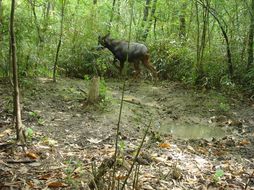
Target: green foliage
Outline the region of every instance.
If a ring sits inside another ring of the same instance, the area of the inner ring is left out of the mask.
[[[38,113],[34,111],[32,111],[28,112],[28,113],[30,117],[30,120],[37,122],[39,125],[43,125],[45,122],[43,118],[41,118],[41,117]]]
[[[120,152],[123,154],[123,153],[126,148],[125,142],[121,140],[118,145],[119,147]]]
[[[249,92],[253,92],[254,90],[254,67],[250,69],[243,78],[243,84],[245,87]]]
[[[224,171],[221,169],[217,169],[213,177],[214,182],[217,183],[222,179],[220,178],[224,176]]]
[[[103,100],[105,100],[107,91],[107,88],[105,80],[102,78],[100,79],[99,92],[100,98]]]
[[[32,128],[28,127],[27,129],[26,127],[26,137],[28,141],[31,141],[34,135],[34,132]]]
[[[189,48],[183,46],[177,42],[173,40],[168,40],[158,43],[151,44],[150,50],[151,52],[151,57],[152,61],[156,67],[160,77],[163,79],[167,79],[184,81],[186,82],[191,79],[192,75],[192,71],[191,73],[193,62],[193,58],[191,55],[190,49],[187,49]]]
[[[83,165],[81,161],[79,160],[75,161],[77,160],[70,159],[68,160],[67,160],[65,164],[67,165],[67,166],[64,172],[65,172],[66,176],[65,181],[75,189],[79,189],[78,188],[80,185],[80,181],[74,177],[73,177],[75,170],[77,170],[79,175],[82,176],[83,174],[82,170],[80,169],[84,167],[83,166]],[[80,170],[82,171],[80,173],[79,169]]]
[[[222,112],[227,112],[231,109],[230,108],[229,104],[221,102],[219,105],[219,110]]]
[[[202,39],[203,19],[203,8],[199,5],[199,12],[196,16],[195,6],[186,0],[176,1],[161,0],[157,2],[154,18],[148,15],[147,21],[143,21],[145,1],[138,0],[134,2],[131,40],[136,42],[150,24],[150,29],[145,44],[150,48],[151,59],[158,71],[160,79],[166,79],[182,81],[188,84],[196,84],[208,88],[221,88],[226,91],[236,91],[238,86],[246,88],[251,94],[254,90],[254,67],[246,69],[248,53],[246,47],[250,23],[250,8],[246,2],[211,1],[210,6],[218,13],[218,17],[225,27],[229,37],[234,73],[233,78],[229,78],[225,42],[217,23],[210,14],[208,19],[202,61],[203,73],[196,72],[197,52],[197,35]],[[112,54],[107,50],[98,51],[96,48],[98,44],[98,35],[105,35],[111,25],[111,37],[127,40],[128,34],[126,29],[129,23],[131,8],[130,1],[116,1],[114,12],[112,12],[112,0],[98,1],[96,5],[91,1],[67,1],[64,14],[62,43],[59,55],[57,74],[72,77],[84,78],[84,74],[88,76],[98,75],[104,77],[118,77],[118,71],[111,63],[113,58]],[[20,76],[29,77],[45,76],[51,78],[59,34],[61,11],[61,1],[55,1],[35,0],[35,18],[30,1],[18,1],[16,9],[15,26],[17,46],[17,57]],[[3,11],[0,15],[0,76],[8,76],[10,72],[9,59],[9,30],[10,1],[2,0]],[[185,23],[184,27],[185,37],[179,37],[181,22],[180,16],[184,16]],[[199,35],[198,30],[197,18],[199,18]],[[110,24],[111,14],[114,18]],[[47,10],[47,3],[51,4]]]

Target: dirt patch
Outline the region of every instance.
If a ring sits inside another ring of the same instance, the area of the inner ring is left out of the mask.
[[[121,120],[121,141],[123,154],[128,157],[127,152],[136,148],[140,142],[146,125],[152,120],[152,128],[145,143],[143,153],[150,155],[151,159],[150,167],[143,166],[141,170],[140,189],[165,189],[176,187],[183,189],[195,189],[209,186],[218,167],[237,177],[237,183],[233,183],[228,175],[224,175],[218,186],[225,187],[229,184],[234,185],[234,190],[247,184],[253,184],[253,178],[248,178],[254,168],[253,163],[254,152],[253,148],[254,108],[253,103],[236,99],[215,91],[202,92],[187,88],[179,83],[168,82],[159,82],[155,84],[148,82],[136,82],[126,81],[124,101]],[[48,79],[40,78],[23,80],[21,85],[23,122],[26,127],[31,128],[34,133],[31,137],[28,152],[37,152],[37,162],[27,165],[20,164],[11,166],[9,170],[6,161],[11,158],[8,148],[3,147],[4,152],[0,154],[2,178],[3,183],[8,184],[12,181],[17,182],[16,187],[36,187],[41,188],[50,184],[53,179],[60,179],[69,189],[85,187],[91,176],[91,162],[101,163],[104,158],[112,155],[114,149],[115,131],[117,125],[121,98],[122,82],[110,80],[105,82],[107,90],[104,99],[100,104],[93,106],[85,104],[89,85],[89,81],[69,79],[61,79],[55,84]],[[14,131],[10,129],[12,113],[12,104],[11,89],[7,82],[1,81],[0,86],[0,134],[2,139],[0,143],[11,142],[14,138]],[[175,181],[171,174],[174,168],[179,168],[182,177]],[[240,166],[244,174],[235,174],[234,171],[238,171]],[[78,167],[80,171],[75,178],[73,173]],[[232,168],[225,166],[226,160],[231,164]],[[16,157],[23,156],[22,151],[17,153]],[[17,177],[11,178],[13,171]],[[207,182],[201,181],[206,178]]]

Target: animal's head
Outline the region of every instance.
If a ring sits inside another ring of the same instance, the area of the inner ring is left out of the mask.
[[[110,34],[108,32],[108,34],[102,37],[103,36],[99,36],[98,39],[98,44],[99,44],[105,47],[108,43],[110,38]]]

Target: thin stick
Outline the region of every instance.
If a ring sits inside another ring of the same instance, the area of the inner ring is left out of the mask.
[[[37,161],[35,160],[7,160],[6,162],[10,164],[23,163],[32,163]]]
[[[144,141],[149,129],[150,129],[151,124],[152,120],[150,120],[149,125],[148,125],[142,140],[137,152],[134,159],[130,169],[125,180],[121,189],[122,190],[124,190],[124,186],[125,186],[129,177],[136,162],[137,158],[138,157],[144,142]]]
[[[122,90],[121,104],[120,107],[119,116],[117,125],[117,129],[115,142],[115,146],[114,163],[113,170],[112,183],[112,187],[111,189],[113,190],[115,185],[115,181],[116,165],[117,160],[118,146],[119,136],[120,126],[122,111],[123,103],[124,99],[125,85],[125,78],[124,80]],[[128,46],[126,62],[128,62],[128,54],[130,45],[131,31],[132,27],[133,12],[133,8],[134,4],[133,0],[131,2],[132,4],[131,9],[131,14],[129,30]]]
[[[118,148],[119,135],[120,127],[121,117],[122,113],[123,103],[125,88],[125,81],[124,79],[122,90],[122,94],[120,108],[118,120],[117,127],[116,137],[115,142],[115,146],[114,161],[113,169],[112,180],[112,187],[111,189],[113,190],[114,186],[116,167],[117,158]]]

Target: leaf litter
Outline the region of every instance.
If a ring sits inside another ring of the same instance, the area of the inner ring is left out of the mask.
[[[198,107],[200,97],[204,103],[212,100],[204,96],[203,92],[199,93],[182,88],[180,84],[174,83],[162,83],[152,88],[152,84],[142,83],[140,84],[128,84],[121,127],[120,152],[121,161],[118,165],[116,178],[119,182],[125,180],[127,171],[129,169],[141,140],[144,129],[144,125],[152,115],[155,127],[149,132],[137,161],[139,167],[138,182],[134,188],[138,189],[176,189],[249,189],[254,189],[253,119],[253,107],[236,103],[233,112],[222,113],[214,108]],[[4,100],[1,110],[0,123],[0,189],[45,189],[49,188],[68,189],[89,189],[89,183],[92,178],[93,165],[97,168],[107,159],[111,158],[114,154],[114,139],[119,103],[120,92],[116,90],[119,85],[118,81],[109,81],[109,99],[106,105],[95,107],[84,107],[83,99],[85,100],[84,93],[79,92],[80,88],[87,89],[88,85],[84,81],[67,79],[63,79],[55,86],[50,83],[41,82],[36,86],[31,86],[25,91],[23,112],[24,123],[29,129],[30,138],[25,148],[15,144],[15,135],[9,122],[11,110],[6,109]],[[210,140],[204,139],[180,139],[169,133],[160,133],[156,123],[167,119],[172,125],[184,122],[193,123],[202,122],[213,123],[228,130],[228,135],[220,139],[214,138]],[[10,96],[11,90],[1,83],[1,90],[6,90]],[[127,184],[128,189],[132,189],[132,177]],[[28,93],[36,88],[38,92],[32,95]],[[108,179],[108,171],[103,176]],[[214,98],[214,104],[216,104],[216,98]],[[53,88],[55,93],[50,92]]]

